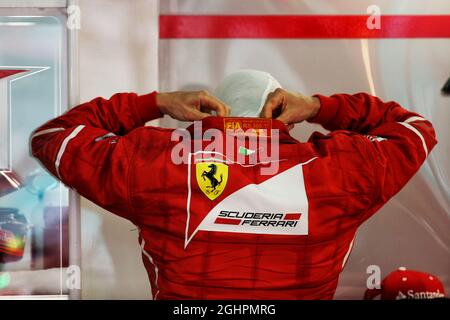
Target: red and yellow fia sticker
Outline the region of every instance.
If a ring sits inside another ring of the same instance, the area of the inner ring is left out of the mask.
[[[250,136],[271,136],[272,123],[272,119],[248,118],[224,118],[224,131],[228,133],[235,134]]]

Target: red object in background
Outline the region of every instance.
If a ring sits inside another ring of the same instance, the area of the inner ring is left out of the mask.
[[[0,68],[0,79],[8,77],[19,73],[25,72],[28,70],[1,70]]]
[[[68,223],[68,207],[59,208],[61,207],[46,207],[44,210],[44,220],[45,224],[44,233],[43,255],[44,261],[44,269],[52,268],[67,267],[69,264],[69,246]]]
[[[322,39],[348,38],[450,38],[450,15],[380,15],[381,27],[378,29],[368,29],[367,24],[370,15],[239,15],[160,15],[160,39],[167,39],[187,38],[226,39],[240,38],[255,39],[294,39],[299,38]]]
[[[4,196],[19,189],[22,185],[22,181],[21,179],[16,173],[8,171],[1,171],[0,169],[0,197]]]
[[[364,297],[365,300],[370,300],[381,294],[381,300],[421,299],[427,299],[444,298],[445,296],[444,286],[438,278],[433,275],[423,272],[411,270],[405,270],[407,269],[402,267],[397,270],[389,274],[381,283],[381,289],[370,289],[366,290]]]
[[[0,263],[7,263],[22,260],[27,239],[28,223],[26,218],[15,208],[0,208]]]

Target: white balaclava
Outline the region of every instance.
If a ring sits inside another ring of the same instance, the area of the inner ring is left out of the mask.
[[[214,92],[215,96],[231,107],[231,117],[259,117],[268,95],[272,92],[281,87],[280,83],[270,74],[265,72],[254,70],[240,70],[225,77]]]

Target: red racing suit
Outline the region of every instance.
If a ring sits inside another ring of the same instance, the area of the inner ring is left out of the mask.
[[[278,132],[279,150],[278,160],[269,155],[269,161],[249,161],[248,157],[264,147],[253,148],[249,145],[231,151],[233,155],[241,154],[241,161],[219,152],[207,150],[207,142],[213,138],[200,135],[192,138],[188,144],[200,143],[200,148],[187,154],[188,161],[178,163],[172,159],[179,153],[186,157],[185,152],[179,149],[181,138],[173,139],[174,130],[143,125],[148,121],[162,116],[156,105],[156,92],[141,96],[131,93],[116,94],[109,100],[99,98],[74,108],[37,129],[31,138],[32,152],[51,173],[66,185],[103,208],[133,222],[138,228],[143,261],[147,270],[154,299],[332,299],[337,286],[339,276],[350,253],[357,228],[377,211],[411,179],[436,144],[433,126],[418,114],[407,111],[395,102],[383,102],[378,98],[362,93],[353,95],[339,94],[328,97],[317,95],[321,102],[320,112],[311,121],[331,131],[328,135],[315,132],[305,144],[291,137],[283,124],[276,120],[209,117],[201,121],[202,133],[207,134],[209,128],[226,133],[223,144],[243,138],[237,131],[225,130],[242,127],[255,128],[254,132],[266,127],[266,141],[276,140],[269,132]],[[277,172],[263,175],[261,169],[276,162],[279,166]],[[193,133],[192,124],[185,133]],[[199,154],[208,157],[197,160]]]

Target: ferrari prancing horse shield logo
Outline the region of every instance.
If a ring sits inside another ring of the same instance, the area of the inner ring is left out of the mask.
[[[214,200],[221,195],[225,188],[227,183],[228,175],[228,167],[226,164],[213,162],[202,162],[196,164],[196,179],[199,186],[201,190],[210,200]]]

